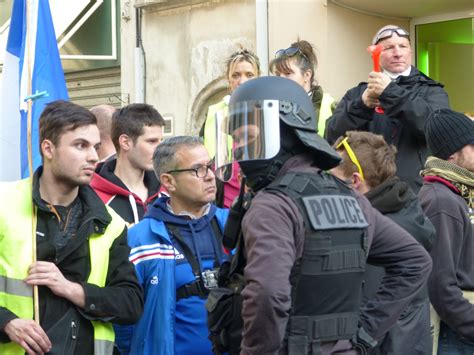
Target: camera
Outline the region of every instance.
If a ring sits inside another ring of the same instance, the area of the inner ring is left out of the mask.
[[[217,288],[218,286],[218,274],[219,270],[220,269],[216,268],[214,269],[210,269],[203,272],[202,273],[202,280],[205,288],[209,290],[210,289]]]

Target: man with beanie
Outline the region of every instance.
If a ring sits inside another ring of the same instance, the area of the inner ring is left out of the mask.
[[[426,124],[426,136],[428,147],[433,154],[427,160],[424,169],[421,173],[424,182],[419,194],[420,201],[425,212],[436,228],[437,236],[431,251],[433,270],[428,282],[429,294],[434,311],[431,317],[439,320],[435,323],[434,350],[438,349],[438,354],[461,354],[474,352],[474,291],[474,201],[474,121],[463,114],[447,109],[443,109],[433,113]]]
[[[387,143],[396,147],[398,152],[396,158],[397,171],[396,175],[409,184],[415,193],[419,192],[422,182],[419,172],[422,168],[428,154],[427,146],[424,133],[424,127],[427,119],[432,112],[441,108],[449,108],[448,96],[442,85],[427,76],[411,65],[412,50],[410,44],[410,35],[405,29],[394,25],[383,26],[375,35],[371,44],[383,46],[380,58],[381,72],[370,71],[367,82],[363,82],[348,91],[340,101],[331,118],[328,119],[326,133],[327,140],[332,144],[348,130],[367,131],[382,135]],[[381,107],[382,111],[375,109]]]

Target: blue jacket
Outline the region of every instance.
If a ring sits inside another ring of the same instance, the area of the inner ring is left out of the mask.
[[[116,343],[122,353],[139,354],[175,354],[175,312],[176,294],[175,271],[175,256],[178,252],[173,244],[162,220],[156,219],[159,208],[163,206],[168,198],[164,197],[157,200],[141,222],[130,228],[128,235],[128,241],[131,248],[130,260],[134,263],[139,281],[144,289],[145,297],[145,305],[143,315],[134,327],[116,326]],[[212,206],[209,214],[196,221],[206,218],[216,218],[222,231],[228,215],[227,210]]]

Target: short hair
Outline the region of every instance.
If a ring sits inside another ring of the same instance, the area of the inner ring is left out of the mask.
[[[364,174],[364,178],[370,188],[373,188],[379,185],[396,174],[396,165],[395,160],[397,149],[392,145],[388,145],[382,136],[374,134],[370,132],[360,131],[347,131],[345,136],[338,138],[333,146],[342,157],[342,162],[339,166],[345,176],[351,176],[353,172],[358,172],[357,166],[353,163],[348,155],[346,150],[343,146],[336,148],[346,136],[347,142],[355,154]]]
[[[251,64],[254,70],[257,77],[261,75],[260,64],[259,59],[255,53],[248,49],[241,48],[241,50],[234,52],[230,56],[226,61],[226,78],[229,79],[229,76],[233,69],[237,64],[241,62],[246,61]]]
[[[144,132],[143,128],[146,126],[148,127],[157,126],[165,127],[165,121],[159,112],[152,106],[148,104],[136,103],[123,107],[114,113],[112,117],[111,135],[112,141],[118,153],[120,150],[119,137],[124,134],[131,138],[134,143]]]
[[[100,134],[102,138],[111,138],[111,134],[112,116],[118,109],[110,105],[103,104],[103,105],[94,106],[89,110],[93,113],[97,120],[97,124]]]
[[[203,145],[203,139],[197,136],[175,136],[167,139],[160,143],[155,150],[153,157],[153,164],[154,170],[158,180],[160,180],[160,175],[169,171],[179,168],[177,165],[176,154],[180,149],[184,147],[189,148],[198,146]]]
[[[384,31],[388,29],[400,29],[407,33],[408,34],[409,32],[403,28],[403,27],[391,24],[388,24],[379,29],[373,37],[372,42],[373,45],[375,45],[381,41],[381,39],[377,40],[377,37]],[[408,36],[407,38],[410,43],[410,39]],[[393,32],[391,36],[390,38],[393,37]]]
[[[318,60],[313,47],[308,41],[304,40],[299,40],[291,44],[289,48],[295,48],[299,50],[295,55],[291,56],[282,55],[275,58],[271,61],[270,65],[270,69],[273,74],[277,70],[281,72],[286,73],[290,72],[290,67],[289,62],[292,58],[296,59],[295,63],[302,73],[306,72],[308,70],[312,70],[311,81],[312,86],[314,82],[315,70],[318,64]]]
[[[40,144],[47,139],[51,141],[55,145],[57,145],[62,135],[67,131],[71,131],[84,126],[93,125],[97,125],[97,121],[92,112],[81,106],[71,102],[62,100],[56,100],[46,105],[39,119],[39,140]],[[41,148],[40,150],[42,157],[43,155]]]

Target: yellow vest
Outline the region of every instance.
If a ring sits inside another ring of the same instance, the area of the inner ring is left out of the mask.
[[[332,98],[330,94],[324,93],[322,99],[319,112],[318,123],[318,134],[322,137],[324,138],[324,135],[326,126],[326,122],[329,117],[331,117],[332,113],[332,105],[335,100]]]
[[[32,221],[33,205],[31,194],[31,179],[25,179],[20,181],[0,183],[0,195],[6,203],[0,204],[0,306],[7,308],[20,318],[33,319],[33,288],[23,282],[27,275],[28,268],[32,261],[32,237],[33,225]],[[119,237],[125,226],[123,220],[111,209],[107,207],[108,213],[113,217],[104,234],[92,234],[89,239],[91,271],[87,282],[101,287],[105,286],[109,260],[109,250],[115,239]],[[111,324],[98,321],[92,321],[94,332],[94,344],[95,354],[112,354],[115,335]],[[14,342],[0,344],[0,354],[25,354],[24,350]]]
[[[215,115],[218,111],[227,109],[230,96],[225,96],[221,101],[216,104],[209,107],[208,112],[205,123],[203,140],[204,144],[211,158],[215,157],[216,149],[216,120]]]

